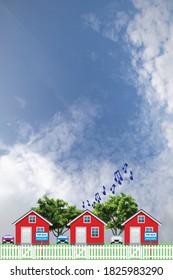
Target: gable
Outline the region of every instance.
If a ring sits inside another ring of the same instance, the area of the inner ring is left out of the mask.
[[[133,221],[136,222],[139,216],[143,217],[141,216],[145,217],[144,220],[148,220],[149,221],[150,219],[150,222],[157,223],[159,225],[161,225],[161,223],[146,212],[142,209],[141,208],[138,212],[128,219],[123,223],[121,224],[124,225],[128,223],[133,223]],[[142,221],[141,219],[141,223],[142,225]]]
[[[47,223],[51,226],[52,226],[52,223],[51,223],[39,214],[33,210],[31,210],[29,211],[14,222],[13,221],[12,225],[16,225],[17,223],[21,222],[25,219],[28,218],[28,220],[30,216],[34,217],[35,216],[40,219]]]
[[[94,223],[94,221],[98,223],[98,222],[103,224],[106,225],[106,223],[95,215],[89,210],[88,209],[86,210],[81,214],[77,216],[77,217],[67,224],[67,226],[69,226],[73,223],[76,223],[80,221],[80,222],[85,224],[87,225],[89,223]],[[88,219],[84,217],[90,217],[90,221],[85,221]]]

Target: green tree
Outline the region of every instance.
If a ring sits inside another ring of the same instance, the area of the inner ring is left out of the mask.
[[[105,228],[111,229],[111,230],[114,235],[122,233],[123,229],[122,223],[132,216],[133,215],[138,211],[138,206],[134,198],[133,199],[130,195],[126,196],[122,191],[119,196],[109,196],[109,198],[106,202],[102,203],[98,203],[95,205],[94,214],[107,223],[107,227]]]
[[[36,207],[31,208],[37,212],[37,213],[41,215],[46,219],[53,224],[50,228],[50,229],[56,237],[60,235],[65,233],[68,229],[67,226],[68,222],[69,222],[82,213],[82,211],[77,209],[75,206],[70,206],[68,203],[61,199],[56,199],[50,198],[47,196],[42,197],[44,198],[39,198],[37,203],[40,205]]]

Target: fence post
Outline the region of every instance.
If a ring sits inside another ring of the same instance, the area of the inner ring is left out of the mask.
[[[130,253],[129,255],[129,249],[130,245],[125,245],[126,247],[126,252],[125,250],[126,254],[126,259],[131,259],[129,257]]]
[[[21,260],[22,258],[22,246],[24,245],[17,245],[19,246],[19,250],[18,253],[19,251],[18,259]]]
[[[143,245],[141,245],[140,248],[140,258],[143,259]]]
[[[31,257],[33,259],[37,258],[36,257],[36,246],[34,245],[30,248],[32,248]]]
[[[87,260],[90,259],[90,245],[87,245],[86,248],[86,258]]]

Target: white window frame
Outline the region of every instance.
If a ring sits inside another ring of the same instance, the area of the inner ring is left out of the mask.
[[[137,220],[138,218],[138,223],[145,223],[145,216],[143,215],[138,215],[138,216]],[[142,221],[139,221],[139,218],[142,217],[144,218],[144,221],[140,222]]]
[[[91,223],[91,216],[89,215],[84,215],[83,218],[83,222],[86,223]],[[89,217],[89,221],[85,221],[86,216],[88,219]]]
[[[145,232],[153,232],[153,228],[153,227],[148,226],[148,227],[145,227]],[[148,228],[152,229],[151,231],[147,231],[147,228]]]
[[[94,238],[99,238],[99,227],[91,227],[91,237]],[[94,229],[98,229],[98,236],[93,236],[92,233],[93,228]]]
[[[45,230],[45,228],[43,227],[36,227],[36,232],[44,232]],[[38,231],[38,229],[44,229],[42,231]]]
[[[36,223],[36,215],[29,215],[28,219],[29,223]],[[30,221],[30,218],[33,218],[34,216],[35,220],[34,222]]]

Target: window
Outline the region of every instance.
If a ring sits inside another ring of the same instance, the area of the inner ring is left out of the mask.
[[[36,232],[44,232],[44,227],[37,227],[36,230]]]
[[[145,216],[138,216],[138,223],[144,223],[145,221]]]
[[[99,228],[97,227],[92,227],[91,230],[91,237],[99,237]]]
[[[29,216],[29,223],[36,223],[36,216]]]
[[[153,227],[145,227],[145,232],[153,232]]]
[[[84,223],[90,223],[91,221],[91,217],[89,216],[84,216]]]

